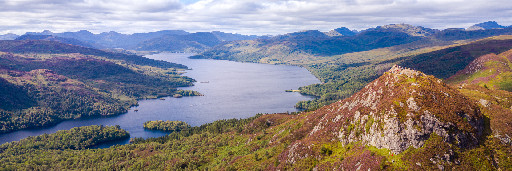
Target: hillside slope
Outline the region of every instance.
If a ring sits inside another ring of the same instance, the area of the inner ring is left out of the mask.
[[[80,46],[91,48],[94,48],[94,46],[88,43],[80,41],[76,39],[70,38],[66,38],[49,35],[23,35],[21,36],[16,38],[15,40],[40,40],[55,41],[66,44],[70,44]]]
[[[180,75],[177,71],[187,67],[183,65],[154,60],[134,55],[128,55],[106,52],[99,50],[44,40],[21,40],[19,41],[0,41],[0,93],[2,102],[0,106],[0,133],[8,132],[21,129],[52,125],[64,120],[84,117],[113,115],[125,113],[130,106],[137,104],[137,99],[150,98],[180,94],[198,95],[198,92],[187,92],[175,89],[179,87],[190,86],[195,80]]]
[[[115,60],[122,60],[132,64],[141,65],[146,65],[155,67],[168,68],[174,68],[187,69],[187,67],[183,65],[163,61],[155,60],[150,59],[135,55],[130,55],[118,53],[109,52],[92,48],[90,48],[62,43],[54,41],[40,40],[4,40],[0,42],[0,51],[4,52],[17,53],[29,53],[48,54],[71,53],[79,53],[85,55],[90,55],[99,56],[110,59]]]
[[[490,54],[484,55],[476,59],[465,68],[446,80],[455,87],[458,87],[458,90],[465,95],[481,105],[482,112],[488,117],[490,118],[490,128],[492,131],[493,136],[499,139],[504,143],[512,145],[512,116],[512,100],[511,75],[512,68],[510,62],[512,58],[512,50],[498,54]]]
[[[474,60],[462,70],[459,71],[454,75],[447,79],[447,81],[456,84],[472,84],[477,85],[488,88],[494,90],[501,90],[512,91],[512,50],[507,51],[497,55],[493,53],[483,55],[479,57]]]
[[[403,59],[400,65],[416,69],[443,79],[449,78],[451,76],[456,74],[456,72],[463,69],[478,57],[491,53],[498,54],[512,49],[512,36],[502,36],[498,37],[492,37],[457,46],[447,48],[427,53],[420,54]]]

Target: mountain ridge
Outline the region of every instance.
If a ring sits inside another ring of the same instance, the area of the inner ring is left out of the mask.
[[[39,36],[50,35],[62,39],[75,39],[82,42],[90,47],[102,49],[107,49],[120,48],[128,50],[160,51],[166,51],[166,48],[171,48],[171,51],[188,51],[199,52],[218,44],[222,41],[245,40],[260,38],[260,36],[235,34],[216,31],[208,32],[209,34],[213,34],[219,41],[214,44],[205,44],[197,43],[211,40],[211,36],[204,34],[205,32],[190,33],[183,30],[163,30],[154,32],[142,33],[124,34],[113,31],[96,34],[90,32],[86,30],[82,30],[75,32],[54,33],[48,30],[44,30],[43,32],[28,32],[24,35],[35,35]],[[185,46],[185,47],[171,47],[161,46],[149,48],[140,47],[146,44],[155,44],[162,43],[164,40],[167,45],[176,42]],[[196,42],[196,44],[188,45],[191,41]],[[200,35],[207,36],[202,38]],[[192,37],[194,38],[193,40],[189,39]],[[171,39],[166,40],[166,37]],[[80,43],[75,45],[81,45]]]

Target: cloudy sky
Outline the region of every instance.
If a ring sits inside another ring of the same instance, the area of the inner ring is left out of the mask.
[[[404,23],[438,29],[451,28],[465,28],[477,23],[492,20],[502,25],[512,25],[512,3],[508,0],[0,0],[0,34],[12,33],[21,34],[30,31],[40,32],[46,30],[57,32],[88,30],[94,33],[113,31],[124,33],[147,32],[161,30],[181,29],[191,32],[215,30],[234,33],[263,35],[264,34],[280,34],[304,30],[313,30],[328,31],[342,26],[359,30],[386,24]]]

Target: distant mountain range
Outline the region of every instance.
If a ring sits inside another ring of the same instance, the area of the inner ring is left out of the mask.
[[[86,30],[74,32],[54,33],[48,30],[41,32],[28,32],[21,36],[13,34],[0,35],[0,40],[45,40],[58,41],[63,43],[95,48],[102,49],[109,49],[120,48],[129,50],[150,51],[163,51],[186,52],[199,52],[212,47],[224,41],[243,40],[250,40],[259,38],[263,38],[261,36],[234,34],[216,31],[210,32],[205,32],[191,33],[181,30],[165,30],[154,32],[144,33],[124,34],[112,31],[98,34],[94,34]]]
[[[505,34],[512,34],[512,27],[495,27],[492,21],[484,23],[475,25],[474,27],[481,27],[481,29],[468,30],[460,29],[451,29],[439,30],[405,24],[395,24],[380,26],[357,32],[351,31],[346,28],[339,28],[326,33],[315,30],[309,30],[276,36],[267,39],[245,40],[234,41],[225,43],[210,49],[193,58],[206,58],[232,60],[250,62],[274,63],[274,64],[292,60],[302,59],[315,58],[319,56],[325,56],[340,55],[348,53],[358,52],[381,48],[407,44],[439,44],[437,45],[451,44],[458,40],[465,40],[476,39]]]
[[[453,29],[439,30],[413,26],[405,24],[396,24],[381,26],[360,31],[355,30],[351,30],[345,27],[341,27],[327,32],[322,32],[315,30],[310,30],[275,36],[265,36],[247,35],[228,33],[218,31],[190,33],[183,30],[166,30],[144,33],[124,34],[113,31],[95,34],[85,30],[74,32],[55,33],[48,30],[41,32],[28,32],[23,35],[9,34],[0,35],[0,40],[45,40],[58,41],[63,43],[95,48],[102,49],[112,49],[119,48],[127,50],[148,51],[194,52],[202,52],[223,43],[233,41],[250,40],[259,39],[263,41],[270,38],[274,40],[315,39],[323,39],[312,44],[322,43],[322,41],[329,42],[343,46],[342,49],[347,47],[353,49],[368,50],[359,46],[382,47],[384,46],[374,44],[396,45],[390,41],[382,40],[376,40],[373,44],[369,42],[372,38],[367,34],[376,34],[376,32],[381,32],[404,33],[410,36],[430,36],[440,32],[442,34],[437,37],[464,36],[468,36],[466,31],[480,31],[509,28],[498,24],[494,21],[489,21],[480,24],[476,24],[466,29]],[[351,39],[346,37],[357,36],[363,34],[360,38],[368,40],[341,41],[338,39]],[[391,41],[401,41],[410,42],[411,40],[402,36],[398,37],[403,37]],[[341,47],[331,47],[330,51]],[[394,37],[398,35],[390,35],[389,38]],[[44,37],[48,35],[52,37]]]

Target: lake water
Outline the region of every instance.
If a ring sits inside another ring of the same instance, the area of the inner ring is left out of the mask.
[[[296,66],[274,65],[234,62],[230,61],[199,59],[189,59],[190,54],[163,53],[145,56],[149,58],[183,64],[192,69],[186,71],[185,75],[197,80],[194,86],[180,89],[195,90],[205,95],[203,96],[176,98],[168,97],[163,100],[156,99],[139,101],[139,106],[134,107],[125,114],[111,117],[91,118],[64,121],[52,127],[40,129],[23,130],[0,135],[0,144],[46,133],[53,133],[59,130],[67,130],[74,127],[94,125],[118,125],[129,132],[132,137],[158,137],[167,134],[162,132],[143,130],[143,123],[152,120],[177,120],[184,121],[193,126],[197,126],[222,119],[241,118],[251,117],[258,113],[277,113],[298,111],[293,106],[299,101],[312,99],[297,93],[285,92],[285,90],[293,89],[320,82],[314,76],[305,69]],[[126,144],[129,140],[124,140],[103,145],[99,147],[106,147],[116,144]]]

